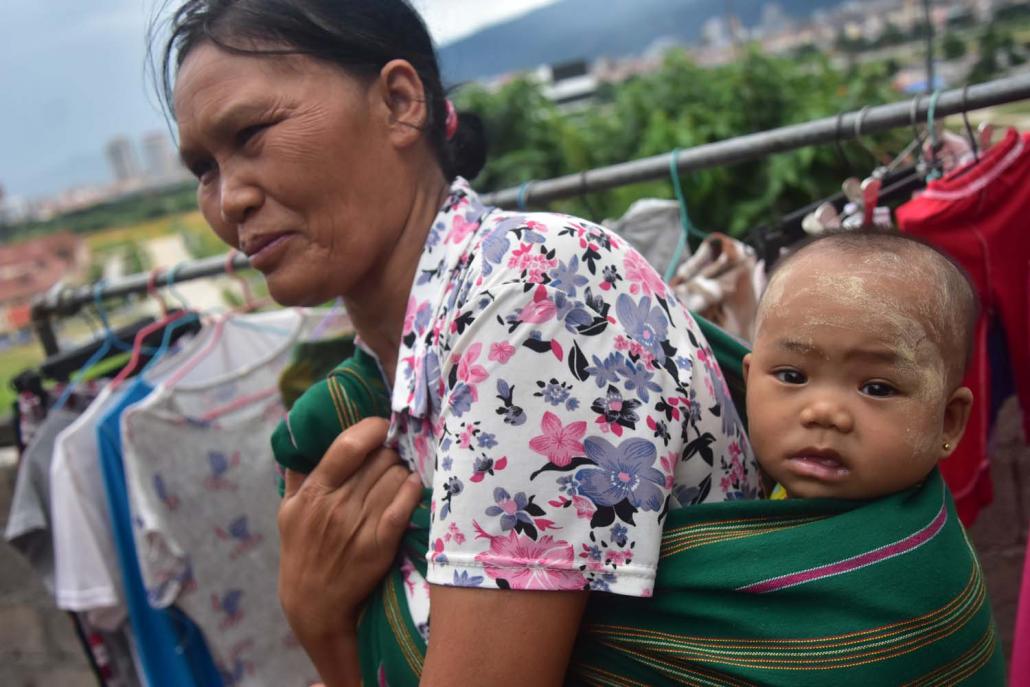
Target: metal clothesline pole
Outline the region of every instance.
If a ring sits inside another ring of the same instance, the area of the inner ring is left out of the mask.
[[[773,154],[810,146],[854,139],[857,132],[863,136],[926,122],[931,97],[920,95],[913,99],[752,134],[675,152],[677,167],[681,173],[761,159]],[[539,204],[630,184],[667,178],[673,153],[669,153],[572,174],[545,181],[531,181],[522,186],[482,195],[483,203],[504,207],[515,207],[521,198],[524,205]],[[941,117],[1030,98],[1030,74],[1023,74],[958,89],[942,92],[937,101],[935,115]]]
[[[738,137],[685,150],[595,169],[544,181],[537,181],[481,196],[485,204],[515,208],[521,199],[524,204],[546,202],[667,177],[672,155],[681,173],[765,158],[773,154],[810,146],[852,139],[858,134],[866,135],[917,124],[926,120],[930,98],[919,95],[914,99]],[[1030,74],[1023,74],[941,93],[936,105],[936,115],[940,117],[1030,98]],[[52,317],[72,314],[94,300],[94,290],[90,285],[76,288],[61,288],[38,297],[32,304],[32,319],[37,335],[49,355],[58,351],[51,321]],[[173,283],[218,275],[226,271],[225,255],[182,263],[174,269]],[[146,293],[150,274],[136,274],[113,281],[100,289],[102,298]],[[237,270],[250,267],[246,256],[236,255],[232,264]]]

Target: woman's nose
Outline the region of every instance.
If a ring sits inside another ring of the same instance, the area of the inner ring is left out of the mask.
[[[223,221],[236,225],[243,224],[263,202],[263,195],[260,189],[255,185],[241,180],[238,175],[223,174],[221,178],[220,199],[220,210]]]
[[[846,433],[853,430],[853,419],[851,414],[844,405],[832,399],[821,398],[810,402],[801,411],[801,422],[804,426],[814,428],[830,428]]]

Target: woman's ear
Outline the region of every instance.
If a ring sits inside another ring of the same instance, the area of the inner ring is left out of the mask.
[[[973,400],[972,391],[967,387],[960,387],[954,391],[946,403],[943,421],[942,458],[946,458],[952,454],[960,441],[965,430],[969,417]]]
[[[415,68],[406,60],[396,59],[387,63],[380,71],[376,92],[387,115],[386,124],[390,140],[399,148],[405,148],[422,139],[424,130],[429,117],[429,111],[423,84]]]

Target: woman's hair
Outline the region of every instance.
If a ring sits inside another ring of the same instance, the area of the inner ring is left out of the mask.
[[[423,130],[448,180],[460,175],[472,180],[486,163],[486,142],[482,122],[475,114],[459,113],[459,125],[451,140],[446,137],[446,94],[442,84],[437,57],[430,35],[422,19],[406,0],[187,0],[170,17],[170,35],[161,50],[160,87],[165,106],[172,112],[174,77],[187,55],[200,43],[208,40],[226,51],[249,54],[302,54],[339,65],[355,76],[374,77],[391,59],[407,60],[417,72],[424,86],[428,114]]]

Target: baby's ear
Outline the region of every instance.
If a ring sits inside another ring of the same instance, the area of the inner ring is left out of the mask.
[[[742,363],[743,367],[743,378],[746,386],[747,382],[750,368],[751,360],[751,353],[749,353],[744,356]]]
[[[949,398],[945,407],[942,430],[943,430],[942,458],[946,458],[953,453],[964,433],[969,417],[973,400],[972,391],[967,387],[960,387],[954,391]]]

